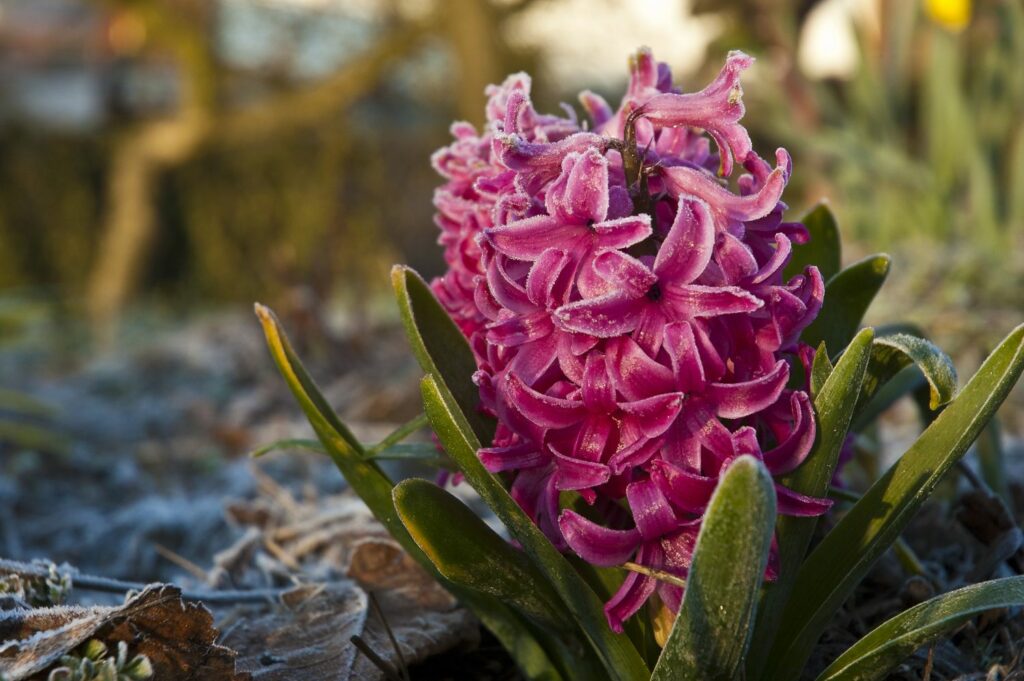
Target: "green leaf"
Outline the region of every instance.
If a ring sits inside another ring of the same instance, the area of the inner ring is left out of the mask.
[[[385,450],[398,444],[417,431],[426,427],[428,422],[424,413],[420,415],[400,426],[378,443],[366,448],[368,453],[372,455]]]
[[[464,336],[434,296],[426,282],[413,269],[403,266],[395,266],[391,273],[392,282],[406,334],[414,354],[425,373],[432,376],[449,391],[479,440],[490,444],[495,430],[495,422],[478,411],[479,393],[471,378],[478,368],[471,350]]]
[[[977,440],[977,453],[980,471],[983,479],[993,492],[998,495],[1009,508],[1013,508],[1013,499],[1010,492],[1003,448],[1000,423],[998,417],[993,417]]]
[[[817,546],[801,567],[793,590],[801,596],[787,603],[778,635],[779,646],[771,658],[767,671],[767,678],[797,678],[829,619],[876,560],[890,547],[945,473],[965,452],[995,413],[1024,369],[1024,325],[1011,333],[990,356],[971,380],[910,448],[864,495]]]
[[[824,342],[821,342],[816,351],[812,365],[811,374],[811,396],[815,398],[821,391],[828,378],[834,370],[834,366],[828,357],[827,348]]]
[[[776,514],[775,492],[771,476],[761,462],[747,454],[736,459],[724,473],[710,501],[700,529],[681,607],[665,647],[651,677],[651,681],[731,681],[739,677],[752,632],[758,592],[767,562]]]
[[[272,356],[287,384],[309,421],[323,446],[348,483],[401,546],[413,556],[426,560],[415,543],[406,531],[394,508],[391,496],[392,483],[374,462],[366,458],[366,451],[329,405],[293,350],[277,319],[269,308],[258,304],[254,307],[262,326]]]
[[[258,458],[275,451],[284,450],[304,450],[326,455],[327,452],[322,443],[318,440],[299,438],[286,438],[269,443],[254,450],[249,453],[250,458]]]
[[[574,631],[575,623],[567,617],[560,599],[546,579],[522,552],[514,548],[460,501],[446,491],[429,481],[413,478],[400,483],[393,489],[393,498],[398,513],[412,537],[442,575],[453,582],[496,597],[556,631]]]
[[[816,319],[802,334],[802,340],[815,347],[823,340],[834,353],[845,348],[856,332],[870,304],[887,277],[890,266],[889,255],[879,254],[864,259],[844,269],[827,282],[823,306]]]
[[[931,599],[899,614],[874,629],[841,655],[818,677],[818,681],[872,681],[885,678],[887,673],[916,650],[934,642],[977,615],[990,610],[1024,605],[1024,576],[1015,576],[972,585]]]
[[[903,333],[897,333],[890,335],[876,336],[861,395],[861,406],[865,405],[877,393],[881,386],[904,368],[915,363],[929,384],[929,409],[934,410],[951,401],[956,391],[957,383],[957,375],[951,359],[929,340]]]
[[[882,384],[875,394],[864,404],[858,403],[857,412],[850,427],[851,432],[862,432],[882,414],[898,401],[909,394],[916,395],[921,390],[929,391],[928,384],[920,369],[915,365],[908,365]]]
[[[628,637],[614,634],[605,621],[600,600],[592,590],[510,496],[497,478],[486,470],[476,456],[480,443],[453,397],[434,375],[426,375],[421,386],[427,416],[448,453],[459,465],[469,483],[505,525],[511,534],[550,582],[600,658],[609,677],[615,679],[647,681],[650,672]]]
[[[350,485],[399,544],[430,573],[440,578],[433,565],[406,530],[394,507],[391,496],[392,484],[373,461],[365,458],[365,450],[332,410],[294,352],[276,318],[268,308],[257,304],[255,309],[262,325],[271,354],[287,384],[306,415],[324,448]],[[559,681],[559,675],[543,672],[544,667],[539,661],[548,658],[547,649],[554,647],[542,645],[543,637],[526,629],[516,614],[493,597],[469,591],[442,579],[442,583],[458,598],[469,606],[508,649],[524,670],[541,670],[530,674],[530,678]]]
[[[787,281],[794,276],[803,273],[806,267],[812,265],[817,266],[824,280],[827,281],[840,271],[841,263],[841,247],[839,230],[834,215],[826,202],[821,202],[814,207],[800,220],[808,230],[810,237],[809,243],[798,245],[794,243],[792,256],[784,272],[784,279]]]
[[[819,498],[827,495],[860,391],[860,387],[869,361],[874,331],[869,328],[861,331],[849,345],[814,399],[817,428],[817,437],[814,447],[803,464],[780,481],[783,485],[799,493]],[[778,537],[780,573],[776,581],[766,586],[748,665],[748,673],[752,679],[758,678],[780,625],[784,608],[791,597],[799,567],[806,555],[818,518],[781,517],[778,521]],[[815,363],[829,361],[822,347],[815,357]]]

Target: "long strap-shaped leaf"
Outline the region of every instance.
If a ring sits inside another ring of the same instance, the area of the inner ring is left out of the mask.
[[[801,568],[794,591],[801,595],[787,604],[778,635],[776,648],[769,660],[768,678],[787,679],[798,677],[825,625],[870,567],[896,539],[948,469],[959,459],[978,436],[1018,379],[1024,367],[1024,325],[1014,330],[990,356],[963,390],[911,447],[862,497],[813,551]]]
[[[459,465],[469,483],[495,513],[550,582],[604,664],[608,677],[614,679],[645,681],[649,678],[649,671],[636,649],[627,637],[614,634],[605,622],[600,601],[594,592],[526,515],[495,476],[486,470],[476,456],[480,444],[451,395],[432,375],[427,375],[421,384],[426,413],[435,431],[448,453]]]
[[[372,460],[366,460],[363,447],[347,427],[341,422],[299,360],[272,311],[267,307],[257,304],[254,309],[260,321],[272,356],[278,368],[327,452],[350,485],[394,538],[412,555],[425,559],[397,516],[391,498],[392,482]]]
[[[890,266],[889,255],[880,254],[868,257],[844,269],[827,282],[823,307],[814,322],[802,333],[801,340],[815,347],[822,341],[834,353],[844,348],[855,334],[867,309],[887,277]]]
[[[935,641],[973,617],[988,610],[1024,605],[1024,576],[1015,576],[972,585],[931,599],[905,611],[878,626],[841,655],[818,677],[818,681],[872,681],[884,678],[888,672],[914,651]]]
[[[807,229],[810,236],[808,243],[793,246],[792,256],[786,267],[784,278],[788,281],[791,277],[802,273],[807,266],[812,265],[817,266],[823,278],[827,281],[841,270],[841,247],[839,231],[834,215],[826,203],[822,202],[818,204],[800,219]]]
[[[929,340],[903,333],[887,335],[878,335],[875,340],[861,398],[865,402],[876,394],[881,385],[901,370],[913,363],[918,366],[929,385],[929,408],[934,410],[952,400],[957,386],[957,374],[951,359]]]
[[[854,409],[871,352],[873,331],[869,328],[863,330],[855,337],[825,380],[814,400],[818,433],[815,445],[807,459],[799,468],[782,481],[784,485],[799,493],[817,497],[825,496],[832,478]],[[781,573],[775,582],[766,586],[748,665],[748,675],[753,679],[757,678],[771,647],[782,616],[784,606],[790,598],[799,568],[806,555],[818,518],[781,517],[778,522],[778,542]],[[824,350],[820,350],[814,365],[828,362]]]
[[[570,632],[575,629],[575,623],[567,617],[560,599],[546,579],[522,552],[514,548],[453,495],[429,481],[413,478],[400,483],[393,489],[393,499],[398,513],[416,543],[426,554],[441,574],[451,581],[491,595],[518,608],[541,623],[555,630]]]
[[[474,357],[464,336],[436,299],[426,282],[412,269],[404,266],[395,266],[391,271],[392,282],[405,330],[414,354],[425,373],[433,376],[448,389],[480,441],[489,444],[495,429],[494,422],[478,412],[479,394],[471,378],[477,368]]]
[[[745,455],[738,458],[727,469],[712,497],[702,523],[681,607],[668,640],[652,676],[652,681],[732,681],[739,676],[753,629],[759,586],[762,581],[770,547],[776,513],[775,493],[771,477],[762,463],[753,457]]]
[[[272,356],[287,384],[309,421],[323,446],[349,484],[407,553],[444,584],[452,593],[473,610],[506,647],[530,678],[558,681],[562,678],[550,664],[548,654],[540,643],[544,636],[531,636],[521,624],[517,614],[495,598],[460,587],[443,579],[406,530],[395,510],[391,497],[392,483],[373,461],[365,458],[364,448],[335,414],[296,355],[273,313],[265,306],[255,305]]]

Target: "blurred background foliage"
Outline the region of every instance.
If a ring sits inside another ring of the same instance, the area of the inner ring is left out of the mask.
[[[326,300],[366,305],[385,286],[387,265],[402,260],[429,274],[440,270],[430,194],[439,181],[428,164],[429,152],[446,143],[450,119],[482,120],[483,87],[518,69],[535,74],[535,99],[550,110],[588,86],[618,100],[628,52],[646,43],[695,89],[717,69],[727,49],[742,48],[759,58],[745,82],[749,125],[763,154],[782,144],[792,151],[797,169],[786,200],[799,211],[828,196],[848,238],[847,259],[884,247],[896,255],[894,294],[878,314],[889,319],[908,316],[973,362],[1022,316],[1024,294],[1024,3],[1018,0],[641,0],[79,0],[0,0],[0,294],[44,291],[63,310],[105,324],[152,303],[185,311],[259,299],[284,308],[316,309]]]

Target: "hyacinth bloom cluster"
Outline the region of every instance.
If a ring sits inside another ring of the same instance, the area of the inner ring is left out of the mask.
[[[703,90],[686,94],[674,85],[668,68],[643,49],[631,61],[629,87],[617,110],[589,91],[580,98],[589,119],[537,113],[530,100],[530,79],[522,73],[488,89],[487,125],[482,134],[465,122],[453,125],[454,143],[434,154],[434,166],[446,181],[434,197],[448,271],[432,285],[437,296],[470,341],[479,369],[475,376],[484,408],[498,418],[497,436],[478,456],[489,470],[507,476],[512,496],[555,545],[601,567],[635,563],[685,579],[703,514],[721,474],[739,455],[754,455],[777,477],[795,469],[807,455],[815,437],[815,422],[807,392],[791,386],[791,370],[812,355],[797,339],[820,310],[825,286],[814,266],[786,281],[783,274],[794,245],[809,238],[802,224],[783,221],[782,194],[792,170],[788,153],[778,149],[772,165],[755,153],[741,119],[744,113],[739,76],[753,61],[746,54],[731,53],[719,75]],[[610,626],[617,631],[655,593],[672,612],[680,607],[682,587],[633,570],[604,609]],[[777,507],[783,515],[814,516],[826,512],[829,501],[804,497],[777,483]],[[778,569],[773,550],[766,578]]]

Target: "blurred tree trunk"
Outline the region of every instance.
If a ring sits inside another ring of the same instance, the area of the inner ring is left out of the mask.
[[[204,115],[199,111],[183,115],[179,120],[144,124],[117,141],[107,180],[106,210],[97,257],[88,282],[87,297],[88,314],[99,326],[106,326],[118,313],[136,287],[157,231],[155,202],[161,171],[188,158],[202,139],[206,128]]]
[[[493,83],[500,83],[505,74],[504,67],[508,60],[504,41],[500,32],[500,15],[496,7],[486,0],[447,0],[443,5],[443,17],[439,17],[448,30],[450,40],[459,70],[457,86],[457,110],[460,118],[478,125],[483,124],[483,108],[481,104],[485,87]]]
[[[235,111],[222,112],[216,109],[216,85],[218,69],[212,50],[209,4],[159,0],[139,0],[129,3],[119,0],[100,0],[105,6],[137,12],[153,41],[175,54],[180,71],[182,96],[178,114],[171,119],[140,123],[117,140],[107,182],[107,206],[101,230],[100,246],[87,283],[86,308],[96,328],[108,339],[118,315],[137,288],[159,228],[155,201],[161,175],[168,169],[189,159],[203,144],[213,140],[242,144],[311,124],[345,110],[377,85],[394,61],[412,51],[427,33],[426,25],[406,25],[395,29],[332,75],[312,85],[270,97],[266,101]]]

